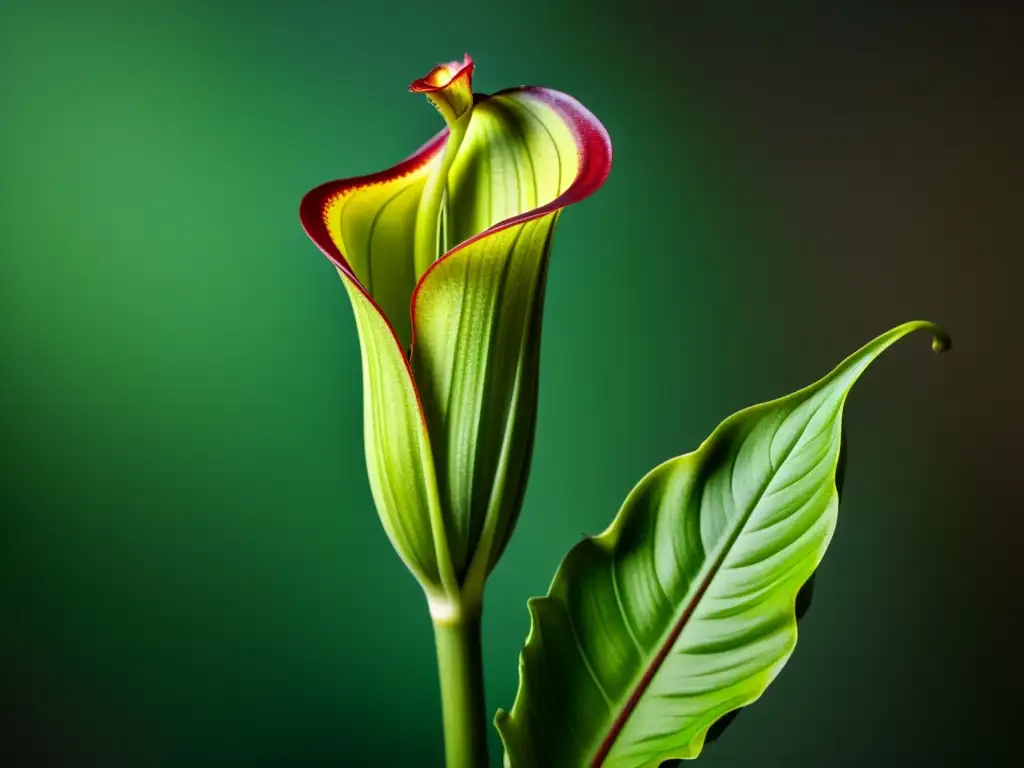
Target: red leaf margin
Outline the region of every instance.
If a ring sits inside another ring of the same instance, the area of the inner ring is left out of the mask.
[[[611,171],[612,149],[610,137],[602,124],[590,111],[574,98],[562,92],[538,86],[523,86],[502,90],[492,95],[476,94],[475,102],[479,103],[491,97],[521,93],[534,98],[551,108],[565,121],[576,141],[579,165],[575,179],[563,193],[549,203],[503,220],[452,248],[431,265],[418,280],[411,297],[410,306],[412,341],[409,354],[405,353],[390,321],[360,281],[330,235],[325,219],[328,204],[338,197],[356,189],[398,179],[420,169],[440,154],[446,146],[449,132],[446,127],[407,158],[389,169],[372,174],[327,182],[312,189],[302,199],[299,210],[300,222],[307,235],[325,256],[351,281],[383,319],[402,355],[420,407],[421,419],[423,413],[410,362],[415,343],[415,306],[420,290],[437,265],[475,242],[516,225],[547,215],[587,198],[601,187]]]

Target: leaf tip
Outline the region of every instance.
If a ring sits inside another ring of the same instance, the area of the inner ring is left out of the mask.
[[[918,320],[909,322],[893,330],[898,334],[897,338],[915,330],[928,330],[932,335],[931,348],[937,354],[941,354],[950,350],[952,346],[952,340],[950,335],[946,329],[941,325],[937,323],[925,320]]]
[[[949,351],[952,346],[952,341],[951,337],[947,331],[939,326],[935,326],[933,331],[932,348],[936,354],[941,354]]]

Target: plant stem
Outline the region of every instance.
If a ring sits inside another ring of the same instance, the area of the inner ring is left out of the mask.
[[[446,768],[486,768],[488,764],[487,741],[481,644],[481,617],[478,609],[468,615],[464,614],[442,619],[434,619],[434,625],[441,693],[446,761]]]

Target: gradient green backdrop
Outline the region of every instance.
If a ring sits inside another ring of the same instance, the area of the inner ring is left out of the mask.
[[[615,143],[614,169],[604,190],[562,217],[547,292],[537,449],[525,509],[511,546],[489,585],[484,629],[488,708],[512,704],[518,651],[529,627],[525,598],[543,593],[562,555],[582,535],[603,530],[632,485],[655,463],[691,449],[730,412],[808,384],[869,338],[901,321],[925,317],[949,324],[956,348],[938,360],[920,337],[898,347],[867,374],[848,405],[850,460],[841,519],[794,657],[772,689],[700,758],[706,766],[986,765],[1009,732],[999,699],[1018,690],[1007,658],[1020,608],[1013,552],[1020,527],[1019,458],[1019,332],[999,328],[1020,296],[1021,16],[1011,11],[876,7],[757,11],[753,4],[696,4],[663,11],[647,0],[480,3],[317,0],[230,2],[3,1],[0,5],[0,500],[0,763],[12,766],[441,766],[440,721],[430,623],[419,590],[390,549],[369,497],[362,454],[359,355],[351,309],[336,274],[299,229],[297,201],[320,181],[379,170],[405,156],[441,126],[435,111],[404,88],[436,62],[472,53],[480,91],[532,82],[572,92],[603,120]]]

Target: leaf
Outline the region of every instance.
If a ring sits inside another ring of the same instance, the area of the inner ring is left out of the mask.
[[[409,303],[418,278],[414,264],[414,242],[416,213],[425,184],[432,170],[439,164],[448,139],[448,130],[444,129],[407,159],[385,171],[365,176],[329,182],[312,190],[304,197],[300,209],[300,218],[309,236],[331,260],[348,283],[354,283],[371,302],[370,306],[387,318],[402,351],[409,348],[412,336]]]
[[[809,610],[813,599],[815,581],[817,577],[817,570],[815,570],[801,588],[797,594],[795,601],[795,615],[798,625]],[[840,446],[835,476],[838,504],[842,503],[844,477],[848,456],[848,446],[845,429],[841,431]],[[706,734],[705,745],[718,740],[745,707],[741,707],[728,713],[711,725]],[[678,765],[680,761],[670,761],[663,764],[662,768],[674,765]]]
[[[477,591],[502,552],[521,505],[532,449],[537,402],[537,383],[544,286],[555,224],[563,208],[590,195],[604,180],[610,167],[610,142],[597,120],[582,105],[564,94],[540,88],[521,88],[499,93],[479,101],[448,178],[448,236],[461,244],[442,257],[423,276],[411,302],[415,332],[411,360],[436,456],[439,493],[446,516],[451,559],[459,582]]]
[[[937,352],[948,347],[948,336],[934,324],[919,321],[902,325],[868,344],[820,381],[792,395],[744,410],[725,420],[697,450],[656,467],[633,490],[608,530],[573,547],[559,568],[547,596],[528,601],[533,625],[520,659],[520,688],[510,713],[499,712],[496,719],[509,766],[641,768],[674,758],[691,759],[700,753],[709,727],[723,716],[756,700],[788,661],[797,640],[794,600],[823,557],[835,527],[837,510],[836,472],[844,402],[853,383],[880,353],[904,335],[921,328],[933,331]]]
[[[334,263],[350,298],[361,345],[364,400],[364,444],[371,491],[385,531],[402,560],[435,599],[439,599],[454,581],[444,543],[442,514],[437,493],[432,452],[418,396],[404,349],[412,340],[407,306],[416,281],[413,263],[413,243],[415,215],[423,185],[445,146],[448,131],[442,131],[408,159],[383,173],[331,182],[311,190],[303,199],[299,214],[308,235]]]

